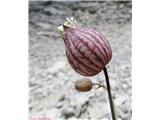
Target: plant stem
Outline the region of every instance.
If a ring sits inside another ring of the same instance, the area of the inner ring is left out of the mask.
[[[108,94],[110,105],[110,107],[112,115],[112,120],[117,120],[116,117],[116,113],[114,103],[112,97],[110,85],[108,74],[106,67],[105,66],[103,70],[105,75],[107,88]]]

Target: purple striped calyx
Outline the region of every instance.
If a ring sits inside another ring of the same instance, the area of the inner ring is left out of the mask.
[[[80,74],[84,76],[93,76],[97,74],[102,71],[106,64],[107,65],[109,63],[112,57],[112,52],[111,47],[109,43],[103,35],[95,30],[96,29],[89,28],[85,28],[79,27],[73,17],[69,19],[67,17],[67,21],[62,25],[58,27],[61,36],[64,40],[66,51],[66,55],[69,63],[74,70]]]

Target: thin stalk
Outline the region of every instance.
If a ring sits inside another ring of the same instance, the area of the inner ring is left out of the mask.
[[[117,120],[115,108],[114,102],[112,98],[111,90],[110,85],[108,74],[106,67],[105,66],[103,70],[105,75],[107,88],[109,100],[111,112],[112,114],[112,120]]]

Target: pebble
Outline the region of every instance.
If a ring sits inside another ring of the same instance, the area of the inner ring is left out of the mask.
[[[65,100],[65,94],[61,94],[58,99],[59,103],[60,102]]]
[[[59,102],[56,104],[56,108],[61,108],[63,106],[63,102]]]
[[[75,110],[72,108],[68,106],[64,106],[64,107],[61,112],[61,115],[65,117],[66,118],[67,118],[71,117],[75,115]]]

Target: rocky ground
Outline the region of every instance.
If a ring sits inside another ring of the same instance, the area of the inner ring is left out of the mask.
[[[29,4],[29,91],[30,95],[29,100],[29,117],[44,117],[44,116],[55,119],[72,119],[76,118],[87,119],[102,119],[111,120],[110,110],[108,100],[107,92],[102,88],[85,93],[80,93],[75,90],[74,86],[74,82],[79,79],[83,78],[72,69],[68,63],[65,54],[65,49],[63,41],[58,37],[57,26],[63,23],[66,17],[72,16],[76,18],[79,23],[83,26],[91,27],[95,28],[100,31],[106,36],[112,47],[113,55],[111,63],[107,66],[109,74],[113,97],[117,108],[118,114],[120,120],[131,120],[132,111],[131,100],[132,94],[131,71],[131,20],[132,8],[131,2],[69,2],[46,2],[30,1]],[[101,82],[105,85],[103,71],[102,73],[90,78],[95,82]]]

